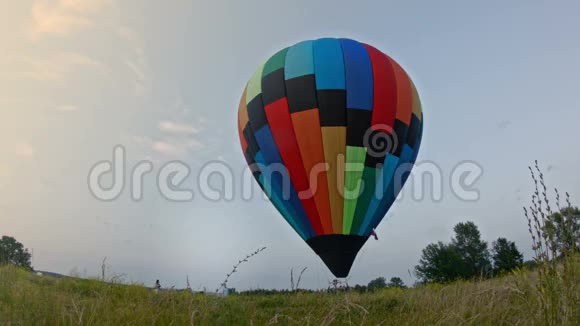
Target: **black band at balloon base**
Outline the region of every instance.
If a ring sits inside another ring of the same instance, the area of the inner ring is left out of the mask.
[[[343,235],[333,234],[314,237],[307,240],[308,245],[317,253],[332,273],[338,278],[343,278],[347,277],[354,261],[358,253],[368,238],[369,237],[354,235]]]

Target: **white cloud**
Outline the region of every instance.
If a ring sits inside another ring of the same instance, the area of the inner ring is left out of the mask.
[[[190,137],[174,137],[158,139],[154,139],[144,136],[138,136],[134,135],[132,136],[126,136],[125,138],[145,150],[151,150],[155,153],[170,156],[181,157],[203,149],[207,146],[204,143]]]
[[[16,144],[15,145],[14,151],[17,157],[22,158],[32,158],[36,155],[36,150],[30,143],[26,142],[20,142]]]
[[[195,139],[189,139],[183,144],[188,150],[193,151],[204,149],[206,146],[205,144]]]
[[[167,140],[159,141],[155,141],[151,143],[151,147],[154,151],[164,155],[175,156],[183,156],[198,150],[205,148],[204,144],[194,139],[190,139],[185,141],[165,141]]]
[[[92,26],[95,23],[89,17],[91,13],[99,12],[112,3],[110,0],[37,0],[32,4],[32,32],[33,36],[38,36],[44,34],[69,34]]]
[[[131,56],[125,59],[125,64],[132,73],[134,77],[134,90],[137,95],[141,95],[145,94],[149,87],[149,67],[147,57],[145,53],[143,43],[139,36],[134,31],[127,27],[121,26],[117,31],[120,39],[131,48],[132,51]]]
[[[164,154],[170,155],[174,155],[182,152],[179,148],[172,144],[164,141],[154,141],[151,146],[154,151]]]
[[[15,57],[9,58],[7,62],[0,64],[8,76],[12,75],[16,78],[30,79],[40,81],[60,81],[81,67],[104,68],[101,63],[90,57],[78,53],[68,52],[62,52],[49,56],[37,57],[27,56]]]
[[[147,137],[143,136],[133,135],[134,136],[129,136],[129,138],[130,140],[138,145],[147,145],[151,143],[151,140]]]
[[[134,88],[135,94],[142,95],[146,93],[147,89],[147,67],[141,55],[134,60],[126,60],[125,64],[133,74],[135,79]]]
[[[165,120],[159,122],[159,129],[164,132],[176,134],[195,134],[199,133],[200,130],[190,125],[177,123],[172,121]]]
[[[34,36],[41,34],[65,34],[75,30],[83,29],[92,25],[92,21],[85,17],[80,16],[64,12],[61,7],[49,7],[46,3],[39,1],[34,4],[32,10],[33,27],[32,30]]]
[[[151,142],[151,148],[155,151],[162,154],[176,156],[183,156],[203,149],[207,146],[199,138],[194,136],[200,133],[204,128],[194,126],[190,124],[179,123],[171,120],[161,120],[158,124],[158,129],[167,135],[162,141],[155,141]],[[143,139],[137,139],[141,141]]]
[[[100,10],[108,5],[112,4],[113,0],[60,0],[60,4],[65,8],[66,8],[80,12],[94,12]]]

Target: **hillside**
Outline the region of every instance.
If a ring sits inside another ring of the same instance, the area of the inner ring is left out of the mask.
[[[0,267],[0,324],[81,324],[85,325],[106,324],[124,325],[169,324],[238,324],[253,325],[276,324],[312,325],[345,324],[395,325],[434,324],[517,324],[524,325],[544,323],[536,290],[532,285],[535,273],[521,271],[502,278],[475,282],[458,282],[447,285],[433,285],[409,289],[386,289],[372,293],[300,293],[265,295],[233,295],[225,298],[208,295],[185,292],[155,292],[142,286],[104,283],[99,281],[70,278],[57,279],[33,274],[10,267]]]

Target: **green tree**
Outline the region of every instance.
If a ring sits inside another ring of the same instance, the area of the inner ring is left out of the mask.
[[[491,251],[492,251],[493,266],[494,274],[499,274],[503,272],[508,272],[514,269],[523,265],[523,255],[517,248],[514,242],[509,241],[505,238],[499,238],[493,242]]]
[[[379,277],[373,280],[368,283],[367,288],[372,291],[373,290],[384,288],[387,286],[386,281],[387,280],[383,277]]]
[[[22,244],[12,237],[7,236],[3,236],[0,240],[0,265],[4,265],[9,264],[25,268],[32,271],[31,260],[31,255],[28,251]]]
[[[481,235],[476,225],[472,222],[467,222],[463,223],[458,223],[454,228],[455,235],[449,244],[441,242],[429,245],[422,251],[422,255],[418,265],[415,268],[415,272],[422,282],[449,282],[460,278],[467,279],[482,276],[487,276],[491,274],[492,268],[490,257],[486,242],[481,240]]]
[[[461,257],[463,263],[460,267],[460,274],[465,279],[469,279],[474,277],[487,276],[489,275],[492,269],[489,252],[485,241],[481,240],[481,235],[477,227],[472,221],[462,223],[458,223],[454,228],[455,236],[452,240],[452,244],[456,249]]]
[[[392,277],[387,285],[387,287],[394,288],[406,288],[406,286],[401,278],[397,277]]]
[[[580,248],[580,210],[576,207],[566,207],[551,215],[546,220],[543,230],[552,241],[555,246],[555,251],[558,256],[562,256],[571,251],[578,251]]]
[[[362,285],[357,284],[353,287],[354,291],[361,293],[367,292],[367,286],[363,285]]]
[[[439,282],[443,283],[455,280],[463,276],[460,272],[463,262],[460,254],[455,246],[450,244],[445,244],[441,242],[430,244],[422,250],[422,255],[418,265],[415,268],[415,272],[422,282]]]

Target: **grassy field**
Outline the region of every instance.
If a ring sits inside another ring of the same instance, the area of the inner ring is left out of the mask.
[[[386,289],[372,293],[297,293],[266,295],[233,295],[226,297],[171,291],[156,293],[142,286],[103,283],[99,281],[70,278],[55,279],[30,273],[10,267],[0,267],[0,325],[50,325],[54,324],[113,325],[207,325],[261,325],[272,324],[295,325],[378,325],[412,325],[421,324],[442,325],[479,324],[500,325],[541,325],[549,322],[542,308],[543,295],[533,286],[538,273],[521,271],[501,278],[476,282],[458,282],[447,285],[432,285],[408,289]],[[580,322],[577,301],[564,303],[568,316],[558,323],[574,325]],[[572,296],[578,299],[577,287]]]

